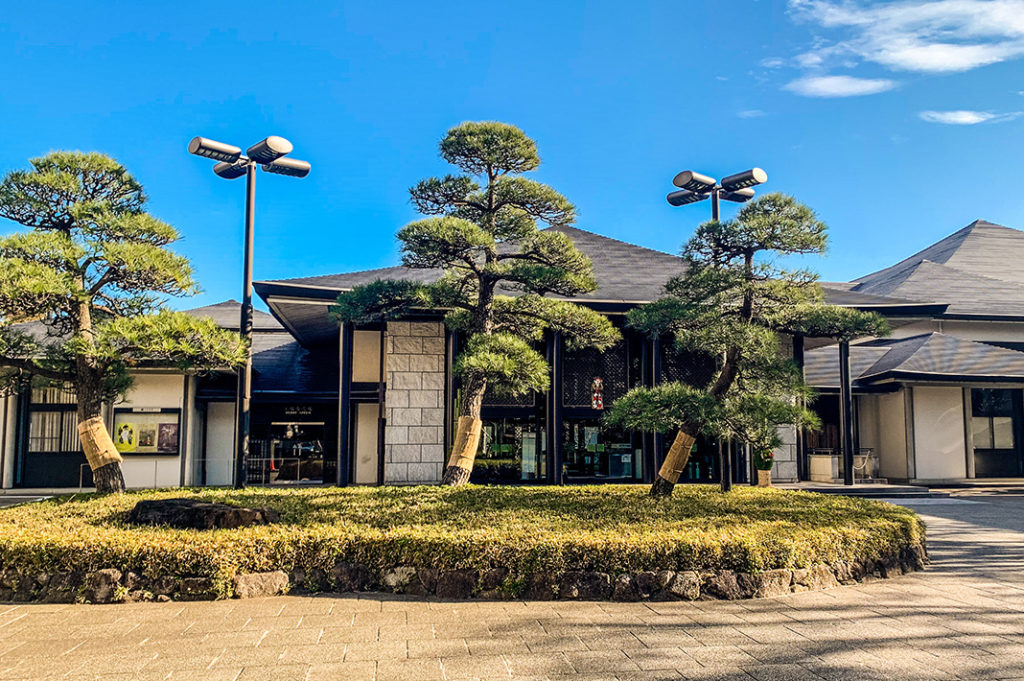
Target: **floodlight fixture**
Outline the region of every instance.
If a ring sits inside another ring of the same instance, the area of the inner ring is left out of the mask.
[[[222,143],[198,136],[192,139],[188,146],[189,153],[229,164],[235,163],[241,156],[241,149],[235,146]]]
[[[745,188],[734,191],[726,191],[724,190],[719,193],[720,198],[724,200],[739,203],[743,203],[753,198],[755,194],[754,190],[750,188]]]
[[[282,137],[276,136],[270,136],[250,147],[245,154],[254,162],[260,164],[268,164],[288,154],[293,150],[293,146],[289,141]]]
[[[710,177],[693,171],[688,170],[677,174],[673,180],[673,184],[682,189],[694,192],[707,192],[715,187],[717,183],[715,179]]]
[[[238,371],[235,417],[234,487],[245,487],[250,446],[250,418],[252,391],[252,353],[251,348],[253,320],[252,294],[255,196],[255,168],[260,164],[266,172],[301,178],[310,174],[310,163],[283,157],[294,149],[290,141],[278,136],[270,136],[248,148],[244,156],[240,148],[201,137],[195,137],[189,142],[188,152],[218,161],[213,169],[218,176],[230,180],[246,176],[245,229],[243,245],[243,287],[239,329],[246,346],[245,358]]]
[[[226,179],[236,179],[245,175],[247,171],[247,162],[234,163],[222,162],[216,164],[213,168],[214,172],[219,176]]]
[[[666,198],[669,204],[675,206],[680,206],[698,202],[708,199],[711,195],[708,193],[701,193],[683,189],[682,190],[669,193]]]
[[[734,191],[755,186],[763,183],[767,181],[767,175],[764,170],[755,167],[749,170],[724,178],[721,182],[721,188],[727,191]]]
[[[262,169],[266,172],[302,178],[309,174],[311,167],[309,162],[296,159],[286,158],[279,158],[270,163],[262,165]]]

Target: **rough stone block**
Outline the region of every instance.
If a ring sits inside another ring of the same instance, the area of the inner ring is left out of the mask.
[[[422,387],[422,373],[410,371],[408,372],[394,372],[388,387],[389,389],[404,390],[420,390]]]
[[[385,442],[392,445],[399,444],[406,444],[410,442],[408,433],[409,429],[407,426],[398,426],[388,424],[385,429]]]
[[[406,593],[409,585],[414,581],[418,581],[418,577],[416,568],[405,566],[401,566],[385,571],[381,579],[383,586],[395,593]]]
[[[806,582],[807,586],[812,590],[819,590],[838,587],[839,583],[836,578],[834,573],[827,566],[819,564],[811,567],[808,571]]]
[[[289,576],[284,572],[279,570],[269,572],[242,574],[234,575],[233,580],[233,594],[235,598],[248,598],[272,596],[284,593],[287,589],[289,584]]]
[[[402,321],[388,321],[386,331],[389,337],[402,336],[407,336],[411,334],[412,322]]]
[[[405,482],[428,483],[439,482],[441,478],[441,467],[440,463],[409,463]]]
[[[409,370],[423,372],[436,372],[440,370],[442,366],[442,357],[435,354],[420,354],[409,356]]]
[[[437,580],[436,593],[439,598],[446,599],[467,599],[471,597],[477,583],[477,574],[475,570],[469,569],[443,571],[439,573]]]
[[[735,572],[731,570],[720,570],[706,577],[702,585],[702,592],[716,598],[724,600],[733,600],[741,597],[741,590]]]
[[[435,337],[443,335],[443,325],[435,322],[411,322],[409,333],[413,336],[433,336]]]
[[[238,528],[277,522],[279,518],[277,512],[267,508],[248,508],[187,498],[174,498],[172,499],[142,500],[137,503],[129,513],[126,520],[129,524],[142,525],[165,525],[177,528],[196,529]]]
[[[611,578],[607,573],[586,571],[567,571],[562,577],[559,587],[559,594],[562,599],[592,600],[603,600],[608,598],[612,590]]]
[[[548,571],[538,571],[528,575],[522,597],[531,600],[554,600],[558,594],[558,579],[554,572]]]
[[[442,357],[444,353],[444,339],[441,337],[425,337],[421,339],[421,352],[424,354],[434,354]]]
[[[404,483],[408,482],[408,468],[410,464],[406,463],[388,463],[385,467],[385,482],[390,483]]]
[[[338,592],[350,592],[365,591],[373,585],[373,578],[366,566],[357,563],[339,562],[331,571],[331,575]]]
[[[388,423],[397,426],[417,426],[421,425],[421,409],[413,407],[411,408],[396,408],[389,411],[391,412],[388,418]]]
[[[385,406],[391,408],[403,408],[409,406],[409,391],[405,390],[398,390],[388,389],[385,393]]]
[[[89,573],[85,577],[83,596],[90,603],[108,603],[113,600],[117,588],[120,584],[122,574],[118,569],[108,568]]]
[[[755,575],[746,573],[739,573],[737,581],[745,597],[764,598],[790,594],[793,575],[789,569],[777,569],[763,572]]]
[[[443,395],[444,385],[444,372],[428,373],[430,372],[422,374],[422,389],[442,391]]]
[[[441,395],[439,391],[433,390],[418,390],[409,392],[409,407],[429,408],[433,409],[441,407]]]
[[[387,461],[399,463],[419,463],[421,460],[421,451],[422,445],[416,444],[397,444],[388,446],[390,453]]]
[[[612,599],[616,601],[634,602],[642,600],[643,595],[635,577],[629,574],[618,574],[613,585],[612,595]]]
[[[412,355],[398,354],[391,353],[386,355],[385,364],[386,373],[391,374],[389,373],[400,371],[410,371],[410,362]]]
[[[681,571],[673,574],[670,582],[667,586],[667,590],[674,598],[686,600],[695,600],[701,596],[701,580],[698,574],[693,571]]]
[[[418,337],[398,336],[393,337],[392,354],[399,354],[418,355],[423,353],[423,339]]]
[[[444,422],[444,408],[423,408],[421,416],[421,424],[426,425],[443,426]]]
[[[178,588],[175,597],[179,600],[212,600],[217,597],[217,593],[214,587],[213,580],[208,577],[184,577],[178,583]]]
[[[422,444],[436,444],[443,443],[443,428],[438,426],[411,426],[409,429],[409,435],[408,442]]]

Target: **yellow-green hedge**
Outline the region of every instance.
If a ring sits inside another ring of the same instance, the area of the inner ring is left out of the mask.
[[[378,568],[403,565],[443,569],[505,567],[520,575],[539,570],[595,570],[614,573],[654,569],[729,569],[748,572],[850,560],[876,559],[924,541],[924,525],[912,511],[881,502],[773,489],[739,487],[726,496],[710,486],[679,486],[669,501],[651,500],[640,486],[534,487],[467,487],[455,489],[432,487],[159,490],[112,496],[76,495],[0,510],[0,567],[28,571],[89,571],[111,567],[149,575],[207,575],[223,585],[234,573],[276,570],[327,570],[341,560]],[[281,512],[280,524],[242,529],[206,531],[127,526],[124,517],[138,500],[185,496],[247,506],[269,506]]]

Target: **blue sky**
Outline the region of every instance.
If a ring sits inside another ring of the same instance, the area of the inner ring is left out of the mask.
[[[533,176],[556,187],[576,204],[581,228],[673,253],[709,211],[707,204],[672,209],[663,199],[676,172],[692,168],[718,177],[756,165],[769,172],[768,190],[789,192],[815,208],[831,229],[830,255],[812,262],[827,280],[845,280],[886,266],[978,218],[1024,229],[1021,160],[1024,150],[1024,0],[915,0],[887,3],[797,0],[789,2],[518,2],[236,3],[11,3],[0,18],[0,91],[4,141],[0,148],[0,169],[7,172],[52,149],[100,150],[118,158],[146,185],[153,213],[177,227],[185,237],[176,248],[191,258],[205,293],[176,306],[190,306],[238,297],[244,185],[213,176],[208,162],[186,154],[187,141],[198,134],[245,147],[269,134],[285,135],[314,170],[304,181],[262,174],[258,178],[256,279],[304,276],[384,266],[397,262],[396,229],[415,217],[406,189],[420,179],[449,171],[435,149],[446,129],[465,120],[500,120],[518,125],[536,140],[544,163]]]

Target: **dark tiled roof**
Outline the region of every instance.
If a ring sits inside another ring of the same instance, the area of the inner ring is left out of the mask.
[[[336,348],[332,354],[329,350],[312,350],[305,348],[287,333],[281,332],[255,332],[253,340],[253,368],[254,372],[253,389],[255,393],[280,392],[323,393],[337,393],[339,384],[338,362]]]
[[[682,273],[683,263],[681,257],[628,243],[569,226],[547,228],[568,235],[580,251],[590,258],[598,286],[597,290],[574,298],[584,301],[644,302],[654,300],[662,294],[664,285],[669,279]],[[315,287],[341,290],[383,279],[397,279],[428,283],[436,280],[441,274],[440,270],[418,270],[398,266],[357,272],[280,280],[260,283]]]
[[[1024,232],[979,220],[914,255],[890,267],[857,279],[850,288],[850,292],[896,297],[925,302],[948,303],[947,315],[1024,317]]]
[[[238,330],[240,325],[240,318],[241,304],[233,299],[219,303],[183,311],[196,317],[209,317],[219,326],[228,329]],[[257,330],[280,330],[284,327],[270,314],[255,309],[253,315],[253,328]]]
[[[879,340],[851,346],[851,374],[855,387],[866,387],[888,378],[908,380],[1005,381],[1024,381],[1024,353],[983,342],[967,340],[940,333],[929,333],[907,338]],[[805,352],[805,376],[808,383],[817,388],[834,389],[839,387],[838,347],[834,345]]]

